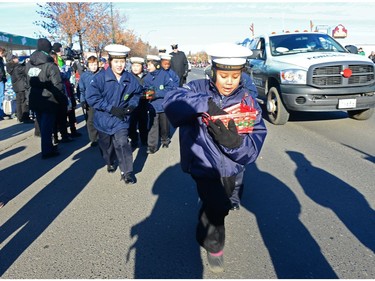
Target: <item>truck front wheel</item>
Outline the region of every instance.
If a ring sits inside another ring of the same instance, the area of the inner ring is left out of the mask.
[[[268,92],[267,95],[267,109],[269,121],[273,124],[278,125],[283,125],[288,122],[289,117],[289,113],[286,109],[281,99],[278,89],[275,87],[271,87]]]
[[[348,111],[348,113],[349,117],[358,120],[366,120],[370,118],[373,114],[374,112],[374,108],[368,108],[370,109],[360,110],[354,110]]]

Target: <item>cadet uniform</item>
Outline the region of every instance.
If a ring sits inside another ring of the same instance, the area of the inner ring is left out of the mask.
[[[131,140],[131,145],[134,150],[138,145],[138,139],[140,138],[142,145],[147,145],[147,141],[148,129],[147,125],[148,123],[148,116],[149,102],[143,95],[140,100],[138,105],[131,115],[130,122],[129,132],[129,136]],[[130,71],[136,78],[141,85],[143,85],[143,80],[145,76],[145,73],[143,69],[145,62],[144,58],[138,57],[131,57],[130,60],[131,66]],[[137,65],[137,74],[135,71]],[[138,135],[137,128],[139,132]]]
[[[235,187],[242,184],[245,165],[252,163],[257,159],[263,144],[267,131],[261,115],[261,110],[255,99],[251,99],[241,74],[247,58],[252,52],[248,49],[231,43],[223,49],[217,47],[208,52],[212,61],[212,75],[210,79],[193,80],[182,88],[170,91],[166,96],[163,105],[166,114],[174,127],[179,127],[180,141],[181,166],[184,172],[189,173],[196,183],[198,193],[202,203],[196,230],[196,240],[207,252],[207,259],[211,270],[215,272],[222,272],[224,263],[223,252],[225,241],[225,218],[232,206],[230,198]],[[253,103],[259,113],[256,118],[252,133],[238,134],[233,120],[229,121],[227,128],[220,120],[214,122],[210,120],[207,125],[202,119],[203,114],[207,112],[212,116],[226,114],[224,108],[240,103],[244,99],[247,104]]]
[[[128,132],[130,115],[138,104],[142,91],[142,87],[131,73],[125,71],[126,56],[130,50],[127,46],[112,44],[105,47],[109,55],[109,63],[110,67],[97,73],[93,78],[86,94],[86,100],[89,105],[95,109],[94,124],[99,134],[99,145],[107,165],[108,172],[114,172],[115,168],[111,152],[114,146],[115,153],[121,173],[121,180],[124,180],[125,184],[134,184],[136,180],[133,170],[133,163],[132,150],[128,138]]]
[[[163,147],[168,147],[170,140],[169,131],[165,131],[165,126],[161,126],[161,124],[165,124],[168,120],[164,112],[162,105],[165,96],[167,92],[175,88],[172,80],[169,74],[165,70],[161,68],[160,61],[160,57],[153,55],[148,55],[147,58],[148,69],[148,73],[144,79],[144,88],[154,91],[154,94],[150,100],[150,105],[152,106],[149,111],[149,114],[151,127],[148,134],[148,144],[147,153],[151,154],[155,153],[158,149],[159,143],[159,136],[160,134],[161,143]],[[159,135],[159,125],[161,130]]]

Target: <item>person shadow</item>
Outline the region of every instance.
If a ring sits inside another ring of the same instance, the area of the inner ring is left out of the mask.
[[[98,169],[102,168],[102,160],[100,155],[87,148],[77,154],[73,157],[74,162],[69,168],[65,170],[42,189],[11,217],[0,226],[0,244],[3,244],[0,253],[0,276],[2,276],[7,270],[22,254],[48,227],[87,185],[92,179]],[[12,175],[11,171],[13,171],[13,184],[14,190],[12,195],[15,196],[57,165],[62,159],[49,159],[50,161],[40,161],[40,155],[36,155],[21,163],[4,170],[0,174],[1,178],[4,179],[5,175]],[[34,173],[30,172],[30,167],[37,167]],[[18,188],[14,182],[19,183]]]
[[[354,187],[324,170],[313,166],[303,154],[293,151],[287,151],[288,156],[295,162],[297,169],[295,174],[306,195],[318,204],[331,210],[343,223],[352,234],[366,247],[374,253],[375,251],[375,212],[371,207],[363,195]]]
[[[130,237],[135,241],[129,248],[125,258],[128,263],[130,256],[134,254],[135,260],[134,279],[198,279],[202,278],[203,272],[203,267],[200,255],[200,248],[198,244],[195,240],[195,230],[198,211],[198,196],[193,181],[188,179],[191,177],[181,172],[180,164],[176,164],[167,168],[157,179],[152,189],[153,194],[158,195],[158,199],[151,213],[146,219],[131,227],[130,232]]]
[[[259,169],[256,164],[248,165],[244,176],[244,181],[249,183],[245,188],[243,193],[242,202],[243,207],[255,215],[258,226],[263,240],[266,246],[273,264],[276,275],[278,279],[302,279],[309,278],[334,279],[338,278],[334,271],[322,253],[320,247],[299,218],[301,211],[301,206],[297,198],[294,194],[284,183],[268,173]]]

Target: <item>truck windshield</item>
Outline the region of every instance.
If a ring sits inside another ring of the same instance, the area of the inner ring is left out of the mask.
[[[271,36],[269,45],[273,56],[279,56],[293,54],[297,53],[330,51],[328,52],[346,52],[346,50],[337,42],[331,37],[325,34],[313,33],[299,33],[295,34],[287,34]]]

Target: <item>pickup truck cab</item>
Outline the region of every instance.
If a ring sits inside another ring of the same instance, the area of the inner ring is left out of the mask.
[[[318,112],[323,111],[347,111],[349,117],[359,120],[364,120],[370,118],[374,112],[375,102],[375,76],[374,63],[369,59],[360,55],[350,53],[335,40],[325,33],[309,32],[302,32],[298,33],[289,33],[266,35],[254,38],[248,46],[253,53],[248,60],[246,70],[252,78],[257,88],[259,96],[266,102],[269,121],[276,125],[281,125],[287,122],[292,111]]]

